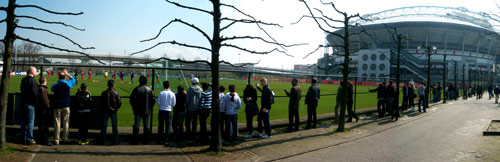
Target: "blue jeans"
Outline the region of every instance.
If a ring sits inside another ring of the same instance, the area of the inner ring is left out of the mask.
[[[106,140],[106,135],[108,123],[108,122],[111,117],[112,126],[113,140],[113,144],[119,144],[119,138],[117,124],[117,114],[115,113],[109,114],[105,113],[104,116],[103,126],[101,130],[101,136],[103,145],[104,144]]]
[[[26,103],[22,105],[21,112],[22,116],[21,114],[22,121],[21,119],[21,136],[23,137],[23,141],[26,143],[32,142],[33,140],[33,130],[35,117],[34,110],[35,112],[34,105],[32,104],[28,104]]]
[[[232,140],[237,140],[238,136],[237,116],[237,114],[230,115],[226,114],[226,129],[228,141],[231,137]]]

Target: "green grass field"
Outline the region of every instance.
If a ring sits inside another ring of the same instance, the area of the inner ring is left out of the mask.
[[[107,87],[106,81],[103,76],[92,76],[93,81],[87,80],[81,80],[78,76],[78,83],[75,87],[71,89],[71,94],[74,95],[79,87],[81,83],[86,83],[88,86],[92,96],[99,96]],[[271,113],[271,120],[276,119],[283,119],[288,117],[288,97],[276,97]],[[119,126],[133,126],[133,113],[128,98],[122,98],[122,106],[118,113]],[[115,89],[119,92],[121,96],[129,96],[132,91],[138,84],[138,77],[135,77],[134,84],[130,84],[130,78],[126,77],[122,83],[118,78],[115,82]],[[321,97],[317,111],[318,114],[322,114],[334,112],[335,99],[335,95],[320,96]],[[370,93],[366,94],[358,94],[357,96],[356,105],[357,109],[361,109],[376,106],[376,93]],[[269,82],[270,86],[277,96],[285,96],[284,89],[290,90],[291,86],[290,82]],[[246,80],[221,80],[220,83],[226,87],[230,84],[234,84],[236,86],[237,92],[241,97],[243,94],[243,90],[246,85]],[[9,93],[13,93],[20,92],[20,82],[23,76],[12,76],[11,79],[9,89]],[[330,85],[320,84],[321,94],[336,94],[338,85]],[[172,89],[175,93],[177,85],[182,84],[187,88],[183,80],[176,79],[169,79],[173,88]],[[299,110],[300,116],[307,116],[306,104],[304,105],[304,98],[302,98],[300,108]],[[357,93],[364,93],[368,92],[368,89],[372,89],[376,87],[357,86]],[[245,122],[244,106],[239,110],[238,119],[239,122]],[[302,96],[306,94],[310,84],[302,83],[298,83],[302,90]],[[155,95],[158,95],[164,88],[159,88],[160,84],[155,82]],[[48,79],[47,85],[49,88],[58,80],[52,77]],[[155,104],[154,111],[154,121],[153,126],[157,125],[156,115],[159,107]],[[201,79],[201,81],[211,82],[209,79]],[[151,80],[149,80],[149,84],[151,87]],[[49,94],[53,94],[52,93],[49,89]],[[253,81],[254,86],[256,81]],[[164,80],[160,80],[161,83]]]

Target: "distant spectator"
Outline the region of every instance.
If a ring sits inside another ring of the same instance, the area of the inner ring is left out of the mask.
[[[233,142],[238,140],[238,128],[237,123],[238,111],[241,107],[241,101],[238,94],[236,92],[235,85],[229,85],[229,94],[225,95],[220,104],[225,111],[226,119],[226,125],[227,141]],[[229,132],[233,132],[230,135]]]
[[[427,104],[426,105],[427,99],[426,101],[425,91],[426,87],[424,86],[427,84],[423,83],[418,87],[417,92],[418,97],[419,95],[418,110],[420,113],[421,111],[421,104],[423,107],[423,111],[426,112]]]
[[[29,67],[29,70],[27,72],[27,76],[22,79],[20,88],[21,92],[21,136],[24,143],[28,145],[37,144],[33,138],[33,131],[35,116],[35,104],[37,104],[39,93],[39,87],[34,77],[37,76],[37,71],[35,67]]]
[[[274,103],[274,93],[269,86],[266,78],[264,78],[260,80],[260,84],[261,83],[263,87],[262,90],[257,82],[257,89],[262,93],[261,98],[261,108],[257,119],[258,121],[258,136],[259,136],[264,139],[269,138],[272,136],[270,121],[269,116],[270,118],[270,112],[271,108]],[[263,131],[263,126],[262,128],[263,125],[266,133],[266,135],[262,135]]]
[[[109,119],[111,118],[112,126],[113,140],[113,144],[116,145],[120,144],[119,135],[117,125],[117,112],[118,110],[121,106],[122,105],[120,96],[116,90],[115,92],[114,85],[115,87],[114,80],[108,80],[108,89],[102,92],[100,98],[100,106],[102,110],[104,117],[103,124],[101,128],[101,139],[100,143],[104,145],[106,142],[106,133]]]
[[[173,131],[175,138],[175,140],[179,142],[183,140],[183,135],[184,127],[183,125],[186,112],[186,106],[185,108],[186,98],[186,91],[184,91],[184,87],[180,84],[177,88],[177,94],[175,95],[176,101],[173,112]]]
[[[211,84],[204,82],[202,82],[202,87],[203,91],[201,95],[199,108],[200,128],[200,139],[201,143],[208,143],[208,139],[209,139],[207,131],[207,120],[210,114],[212,101],[212,93]]]
[[[311,127],[311,121],[312,123],[312,128],[316,128],[317,124],[317,116],[316,111],[320,97],[320,89],[317,85],[317,79],[315,78],[314,77],[311,81],[312,84],[311,85],[308,90],[307,95],[306,93],[305,103],[307,106],[307,113],[308,115],[306,129],[310,129]]]
[[[47,88],[46,84],[47,82],[46,78],[42,77],[40,77],[39,81],[40,85],[39,86],[38,103],[35,110],[37,111],[38,121],[39,122],[38,126],[39,134],[38,141],[42,144],[49,146],[53,146],[52,145],[48,138],[48,135],[50,124],[53,124],[53,119],[52,115],[53,115],[50,111],[50,101],[48,95]]]
[[[63,71],[58,71],[59,79],[56,83],[52,85],[51,89],[54,93],[55,103],[50,105],[54,108],[54,137],[55,145],[58,145],[60,140],[60,125],[63,124],[63,131],[62,142],[68,142],[69,129],[70,109],[70,90],[76,83],[76,79],[69,74],[65,68]],[[65,80],[67,76],[70,80],[69,81]]]
[[[246,126],[248,133],[242,137],[246,138],[249,138],[254,136],[253,131],[253,117],[257,115],[259,111],[257,103],[257,91],[251,84],[247,84],[245,89],[244,90],[243,95],[243,99],[246,106],[245,105],[246,122]]]
[[[392,107],[393,103],[393,95],[395,92],[393,85],[392,87],[393,83],[394,82],[390,81],[386,88],[385,99],[386,103],[386,109],[389,115],[390,114],[391,116],[395,116],[394,115],[393,109],[396,109]]]
[[[198,86],[199,81],[196,77],[192,79],[191,78],[192,86],[188,89],[186,97],[186,111],[187,109],[185,121],[186,119],[186,133],[188,137],[192,140],[194,141],[197,128],[198,121],[199,107],[201,95],[202,91],[203,92],[202,88]]]
[[[288,105],[289,113],[289,117],[288,132],[297,131],[298,131],[300,122],[299,115],[299,108],[301,96],[301,89],[298,85],[298,80],[294,78],[291,82],[292,86],[292,87],[289,93],[286,89],[284,90],[286,95],[290,97],[289,102],[289,107]]]
[[[147,79],[145,76],[141,75],[139,79],[139,86],[135,88],[132,92],[130,96],[130,104],[132,107],[134,115],[133,138],[131,141],[132,144],[137,144],[139,137],[139,129],[142,118],[144,135],[142,139],[144,144],[148,143],[150,137],[150,133],[149,116],[152,110],[155,103],[154,94],[151,88],[147,86]]]
[[[411,109],[412,112],[416,111],[415,110],[415,105],[414,101],[416,97],[415,90],[415,86],[412,82],[412,84],[410,84],[409,92],[408,96],[409,94],[409,105]]]
[[[222,84],[220,87],[219,85],[219,101],[220,117],[219,115],[220,122],[219,127],[221,131],[222,138],[225,138],[226,133],[224,132],[227,130],[223,129],[226,127],[224,126],[225,124],[226,117],[225,116],[225,111],[220,104],[220,103],[225,95],[224,92],[225,92],[225,88]]]
[[[359,117],[354,113],[353,108],[353,86],[349,81],[348,84],[347,91],[348,89],[347,98],[347,104],[348,116],[348,120],[345,122],[352,122],[352,118],[354,118],[358,123]]]
[[[157,100],[159,107],[158,119],[159,123],[158,129],[160,141],[163,144],[167,146],[170,135],[170,125],[172,117],[172,112],[171,114],[172,109],[176,104],[176,97],[174,93],[170,90],[170,82],[168,81],[164,81],[163,83],[164,91],[160,92],[158,96],[158,100]]]
[[[371,92],[377,92],[377,97],[378,101],[377,106],[378,116],[379,118],[384,117],[386,111],[385,100],[385,96],[386,90],[385,86],[385,82],[381,84],[375,89],[371,90],[368,91]]]
[[[498,101],[500,94],[500,89],[498,85],[494,88],[495,99],[495,103],[498,103]]]
[[[77,95],[75,95],[78,101],[77,108],[78,112],[79,124],[79,139],[78,143],[81,145],[86,145],[88,144],[87,140],[88,130],[89,129],[90,113],[91,102],[92,102],[91,94],[88,90],[87,84],[86,83],[82,83],[80,88],[76,94]]]

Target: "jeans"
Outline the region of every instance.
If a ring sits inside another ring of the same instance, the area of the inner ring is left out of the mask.
[[[263,131],[263,125],[265,130],[265,131],[268,136],[269,136],[273,135],[271,133],[270,121],[269,117],[270,111],[269,109],[268,112],[263,112],[261,108],[261,110],[257,118],[258,122],[258,131],[261,135]]]
[[[385,99],[383,98],[379,98],[378,100],[377,107],[378,115],[379,117],[383,117],[385,113],[386,109],[385,104]]]
[[[255,115],[255,113],[251,112],[245,112],[246,114],[245,113],[246,117],[246,126],[248,133],[249,134],[253,134],[253,118]]]
[[[21,135],[25,143],[28,143],[33,141],[33,133],[35,114],[35,108],[33,104],[28,104],[26,103],[22,105],[21,114],[22,112],[21,129]]]
[[[90,112],[80,112],[82,113],[78,113],[79,119],[79,140],[83,141],[81,142],[86,142],[87,140],[89,126],[90,116]]]
[[[317,124],[317,116],[316,112],[317,108],[317,103],[309,103],[307,106],[307,111],[308,115],[306,128],[308,129],[311,128],[311,122],[312,124],[312,128],[316,128]]]
[[[102,144],[105,144],[106,139],[106,135],[108,123],[109,119],[111,119],[112,124],[113,142],[113,144],[119,144],[119,138],[117,124],[117,116],[116,112],[111,114],[105,113],[104,115],[103,126],[101,129],[101,139]]]
[[[226,124],[227,140],[237,140],[238,136],[237,116],[237,114],[229,115],[227,115],[226,113]]]
[[[184,139],[183,138],[184,125],[183,125],[186,112],[174,112],[172,126],[173,124],[173,131],[176,141],[180,141]]]
[[[299,128],[299,123],[300,125],[299,117],[298,108],[289,108],[289,112],[288,114],[289,118],[288,131],[292,131],[292,127],[296,132]]]
[[[172,115],[171,111],[159,111],[158,115],[158,119],[159,121],[158,126],[159,140],[162,141],[167,142],[169,139],[170,135],[170,131]],[[165,131],[163,130],[166,129]]]
[[[186,128],[186,134],[188,138],[194,139],[196,135],[197,125],[198,111],[188,111],[186,114],[185,122]]]
[[[144,137],[142,139],[144,143],[147,143],[149,140],[150,127],[149,124],[149,115],[137,114],[135,114],[134,117],[133,136],[132,144],[133,143],[137,143],[139,139],[139,129],[141,121],[142,118],[143,126],[143,133]]]
[[[426,107],[427,109],[426,104],[426,99],[425,95],[421,95],[420,97],[419,95],[418,108],[419,112],[421,112],[421,104],[422,104],[424,112],[426,112]]]
[[[208,142],[207,124],[207,120],[210,115],[210,109],[201,109],[199,113],[200,125],[200,140],[203,142]]]
[[[226,117],[225,112],[220,112],[220,116],[219,114],[220,120],[219,127],[221,131],[221,134],[222,138],[226,138],[226,132],[227,130],[225,128],[225,123]]]
[[[62,123],[63,129],[63,133],[62,140],[64,141],[68,141],[69,130],[69,126],[70,108],[68,107],[66,108],[64,108],[54,109],[54,132],[55,144],[59,144],[60,136],[60,127]]]

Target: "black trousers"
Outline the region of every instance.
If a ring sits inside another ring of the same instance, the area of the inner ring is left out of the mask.
[[[246,127],[249,134],[253,134],[253,118],[255,115],[255,113],[249,112],[245,112],[246,114]]]
[[[180,141],[184,139],[183,138],[184,132],[183,134],[184,129],[184,125],[183,125],[185,117],[186,112],[174,112],[172,124],[174,136],[176,141]]]
[[[385,111],[386,113],[385,100],[383,99],[378,99],[377,108],[379,118],[380,117],[384,117]]]
[[[312,103],[314,104],[309,104],[307,105],[307,109],[308,115],[306,128],[308,129],[311,128],[311,122],[312,124],[312,128],[316,128],[317,124],[317,116],[316,112],[317,108],[317,103]]]
[[[225,112],[220,112],[219,118],[220,117],[219,127],[221,131],[221,134],[222,138],[226,139],[226,133],[227,129],[226,131],[225,126],[226,117]]]
[[[348,121],[352,121],[352,118],[358,119],[359,118],[354,112],[352,106],[353,106],[353,102],[347,102],[348,114]]]
[[[87,141],[89,125],[90,116],[90,112],[79,112],[78,114],[79,122],[79,126],[78,131],[79,129],[79,140],[83,141],[81,142],[85,142]]]
[[[409,97],[407,96],[403,96],[403,101],[402,105],[403,109],[407,109],[409,106]]]
[[[294,108],[290,109],[289,107],[289,118],[288,131],[292,131],[292,127],[295,131],[299,130],[299,113],[298,108]]]
[[[162,142],[166,142],[169,141],[170,134],[171,122],[172,116],[171,111],[159,111],[158,116],[158,130],[159,138],[158,140]]]
[[[200,133],[199,137],[201,142],[208,142],[207,124],[207,120],[210,114],[210,109],[203,109],[199,111],[200,125]]]
[[[52,124],[53,126],[53,113],[50,111],[48,110],[44,112],[40,111],[36,114],[38,114],[37,118],[39,119],[38,122],[38,128],[39,126],[38,133],[38,137],[37,141],[41,144],[48,144],[49,140],[48,141],[49,135],[49,128]]]
[[[146,144],[149,142],[150,134],[149,115],[147,114],[135,114],[134,117],[133,136],[133,141],[132,139],[131,143],[136,145],[139,140],[139,129],[141,121],[142,121],[143,125],[143,137],[142,139],[144,144]]]
[[[199,112],[197,111],[188,111],[186,114],[185,120],[186,132],[187,137],[193,139],[196,137],[197,125],[198,120],[198,116]]]
[[[262,110],[258,112],[260,113],[259,114],[257,118],[258,122],[258,131],[261,135],[263,131],[263,125],[265,130],[265,131],[268,136],[271,136],[272,134],[270,124],[269,113],[270,115],[270,110],[267,111],[269,112],[263,112]]]

